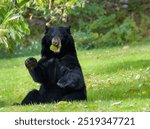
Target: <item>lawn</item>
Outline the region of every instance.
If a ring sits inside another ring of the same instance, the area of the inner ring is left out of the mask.
[[[111,112],[118,111],[150,111],[150,44],[141,45],[136,46],[118,47],[93,50],[83,51],[78,50],[78,54],[79,60],[81,64],[85,79],[87,88],[88,101],[84,102],[63,102],[48,104],[33,105],[23,106],[11,106],[15,103],[19,103],[25,96],[28,92],[34,88],[38,89],[40,85],[33,81],[24,65],[24,60],[30,55],[25,53],[24,53],[19,56],[8,58],[1,58],[0,61],[0,112],[11,111],[30,111],[37,112],[70,111],[80,111],[78,112],[87,111],[98,111],[102,112],[113,111]],[[40,57],[38,54],[33,56],[39,59]]]

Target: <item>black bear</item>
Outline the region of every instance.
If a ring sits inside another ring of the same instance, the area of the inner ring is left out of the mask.
[[[86,86],[84,80],[83,74],[77,56],[76,52],[73,38],[70,32],[70,27],[56,27],[52,28],[46,27],[45,35],[44,36],[42,40],[41,58],[38,62],[35,58],[31,57],[27,59],[26,58],[25,65],[34,81],[40,83],[41,85],[39,90],[33,90],[28,93],[21,103],[22,104],[32,104],[47,103],[63,101],[84,100],[88,99],[87,98],[86,93]]]

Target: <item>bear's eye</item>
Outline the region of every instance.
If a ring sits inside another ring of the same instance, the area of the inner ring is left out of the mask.
[[[49,36],[52,38],[56,35],[53,33]]]

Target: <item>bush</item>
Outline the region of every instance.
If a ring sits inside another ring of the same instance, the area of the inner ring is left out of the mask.
[[[109,22],[95,23],[99,20],[94,21],[92,25],[90,25],[90,26],[94,32],[89,31],[85,32],[78,32],[75,34],[75,38],[77,43],[77,47],[80,48],[85,49],[98,48],[106,46],[111,46],[125,45],[135,43],[140,40],[139,30],[137,26],[136,25],[135,21],[130,17],[129,17],[125,19],[121,24],[117,26],[114,22],[109,23]],[[111,18],[109,17],[110,21],[112,20],[114,21],[114,16]],[[104,34],[104,31],[100,32],[105,28],[107,28],[107,32],[106,30]],[[98,27],[97,28],[95,27],[94,26],[94,25]],[[109,21],[109,20],[105,20],[108,21]],[[98,32],[100,33],[95,33]]]
[[[84,49],[90,49],[95,48],[95,45],[98,38],[99,37],[97,33],[89,32],[90,31],[84,32],[79,31],[75,33],[74,36],[74,37],[76,41],[77,48]]]
[[[104,34],[110,30],[110,28],[111,28],[115,25],[116,21],[115,18],[117,17],[113,14],[114,15],[108,16],[102,15],[104,16],[99,16],[99,18],[94,21],[90,24],[89,25],[89,30],[93,32],[98,32],[100,35],[100,33]]]
[[[99,39],[99,43],[100,45],[111,46],[123,45],[130,44],[137,42],[140,38],[139,31],[134,20],[130,17],[129,17],[127,18],[126,18],[120,26],[117,26],[111,29],[109,30],[111,31],[109,31]]]

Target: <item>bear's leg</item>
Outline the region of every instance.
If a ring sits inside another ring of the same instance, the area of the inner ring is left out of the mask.
[[[75,69],[71,71],[70,71],[66,69],[67,72],[58,80],[57,85],[61,88],[67,88],[65,87],[71,88],[77,90],[78,89],[82,89],[80,88],[84,87],[85,83],[84,85],[84,81],[81,71],[79,69]]]
[[[38,104],[43,102],[43,100],[40,94],[39,95],[39,91],[34,89],[35,90],[30,91],[27,95],[23,100],[21,103],[21,105],[32,104]]]
[[[87,100],[86,92],[84,88],[80,89],[82,90],[75,91],[64,96],[63,97],[61,100],[62,101],[74,101]]]

